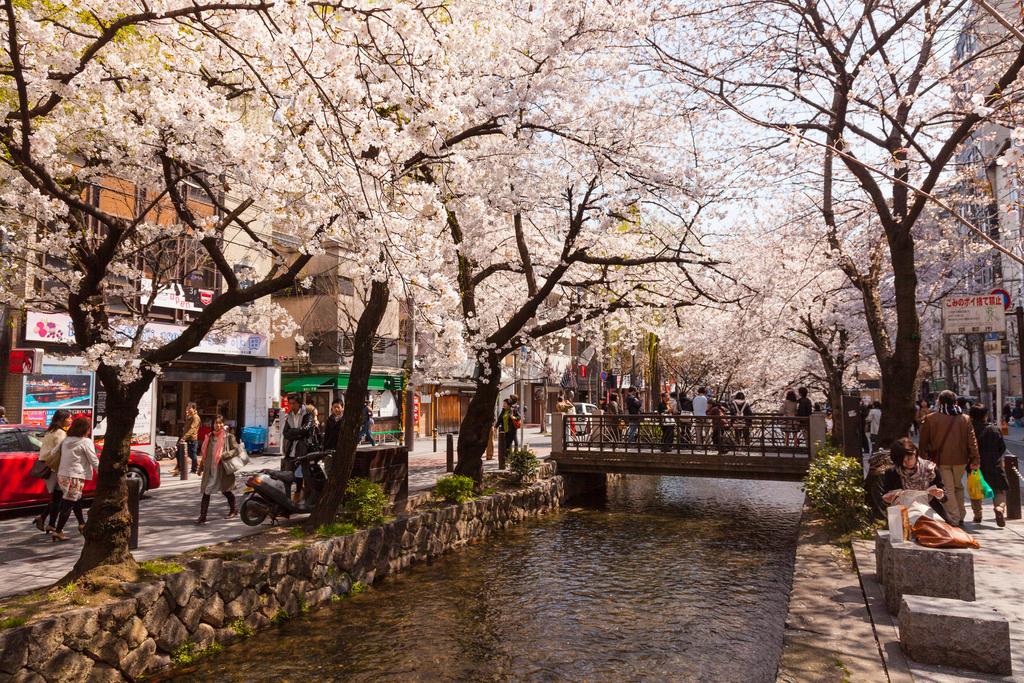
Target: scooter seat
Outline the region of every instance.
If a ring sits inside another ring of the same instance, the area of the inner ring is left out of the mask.
[[[282,482],[286,484],[292,484],[294,481],[294,472],[290,471],[273,471],[271,474],[272,478]]]

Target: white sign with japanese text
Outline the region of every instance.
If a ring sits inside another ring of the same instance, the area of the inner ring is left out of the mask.
[[[947,334],[963,334],[997,332],[1005,332],[1006,327],[1003,296],[999,295],[987,294],[983,295],[962,295],[949,297],[943,300],[943,331]]]

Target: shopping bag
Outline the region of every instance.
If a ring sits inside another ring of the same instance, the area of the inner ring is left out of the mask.
[[[968,491],[968,495],[971,500],[981,500],[985,497],[982,485],[982,477],[979,469],[973,469],[968,475],[967,487]]]
[[[980,470],[976,470],[979,474],[980,481],[982,486],[983,496],[984,499],[989,499],[993,498],[994,494],[992,489],[988,484],[984,477],[980,472]]]

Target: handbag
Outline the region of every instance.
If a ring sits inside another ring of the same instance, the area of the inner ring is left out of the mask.
[[[233,456],[228,459],[222,459],[222,464],[225,470],[230,474],[234,474],[241,470],[246,465],[250,462],[250,457],[246,451],[243,443],[239,441]]]
[[[950,525],[942,521],[937,520],[921,515],[911,528],[911,532],[917,543],[925,547],[936,548],[968,548],[977,549],[981,546],[972,536],[962,529]]]
[[[42,479],[47,479],[51,476],[53,471],[42,459],[38,459],[33,464],[29,472],[29,475],[35,478]]]

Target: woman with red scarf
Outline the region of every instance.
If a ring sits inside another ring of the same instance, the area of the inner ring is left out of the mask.
[[[201,484],[202,498],[200,515],[195,524],[205,524],[212,494],[222,492],[231,508],[225,518],[231,518],[237,515],[235,497],[232,491],[235,484],[235,475],[224,468],[223,461],[234,456],[237,448],[237,439],[225,429],[222,416],[218,415],[214,418],[213,431],[206,436],[200,450],[199,471],[202,475]]]

